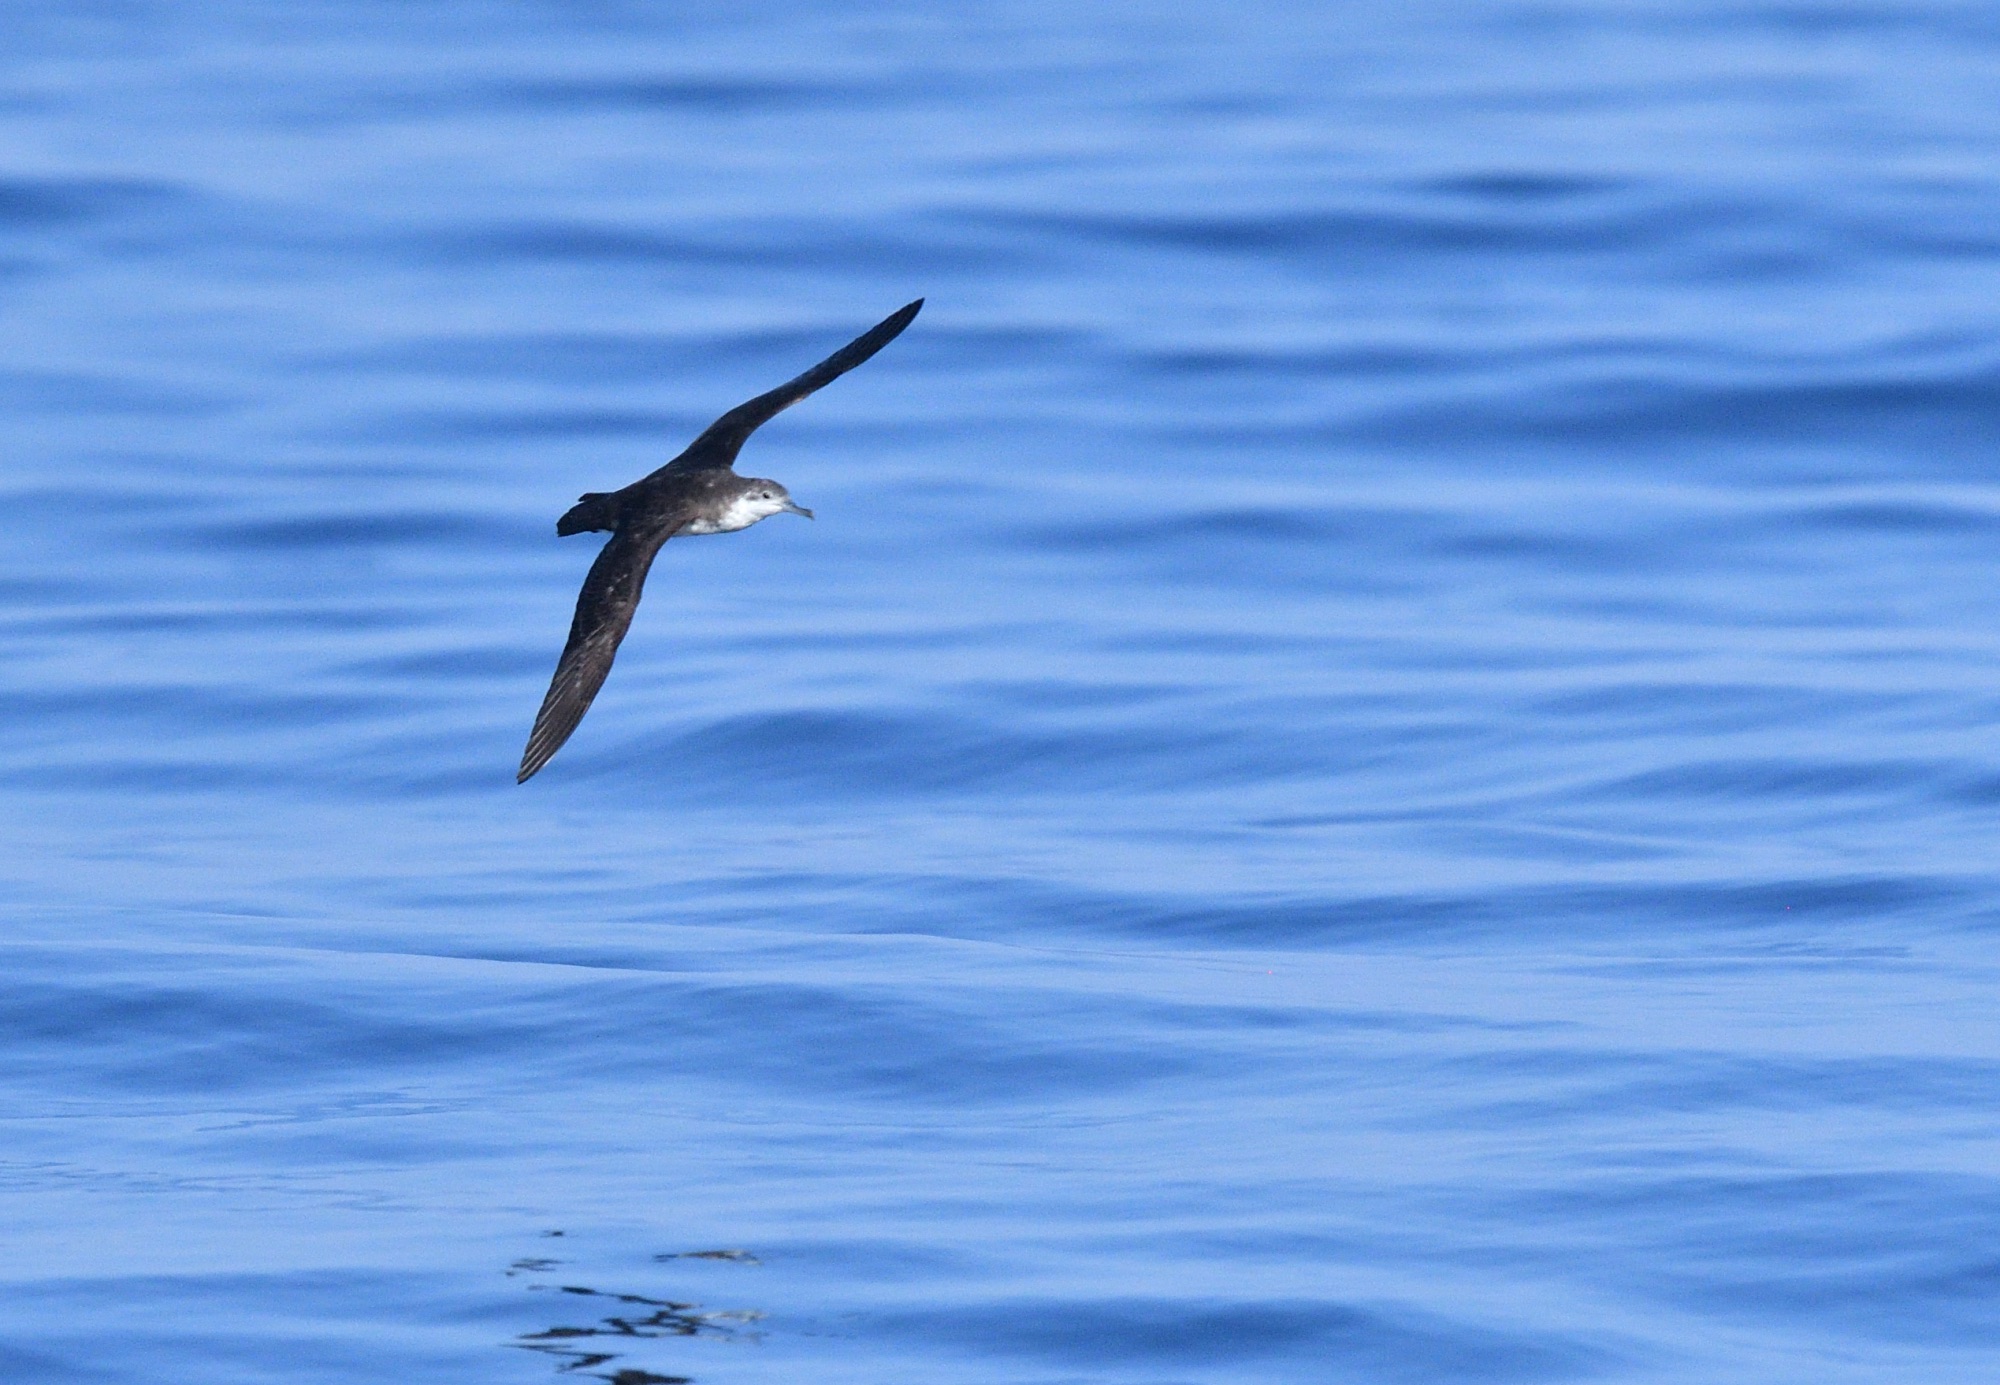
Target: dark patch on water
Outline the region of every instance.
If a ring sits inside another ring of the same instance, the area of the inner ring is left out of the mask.
[[[265,551],[346,550],[410,545],[517,544],[527,535],[523,527],[450,512],[332,513],[293,518],[191,526],[174,530],[172,537],[198,547]]]
[[[709,114],[733,115],[750,112],[819,109],[907,94],[907,88],[897,84],[870,85],[722,76],[706,77],[683,75],[651,77],[631,75],[517,83],[489,93],[490,100],[568,110],[688,111]]]
[[[1505,202],[1559,202],[1616,190],[1623,186],[1620,180],[1602,177],[1568,174],[1522,172],[1487,172],[1439,178],[1421,186],[1444,193]]]
[[[0,232],[12,228],[37,228],[81,225],[154,209],[187,195],[179,184],[138,179],[103,179],[55,177],[33,178],[0,178]]]
[[[734,1342],[756,1342],[761,1335],[751,1327],[765,1316],[753,1310],[706,1311],[698,1304],[576,1285],[551,1285],[539,1282],[525,1286],[531,1290],[554,1288],[557,1293],[625,1306],[587,1324],[563,1323],[518,1335],[510,1345],[553,1358],[561,1375],[579,1374],[621,1385],[690,1385],[690,1377],[655,1373],[644,1368],[625,1366],[606,1372],[595,1369],[612,1364],[640,1343],[679,1338],[705,1338]],[[562,1262],[538,1258],[515,1262],[507,1274],[546,1271]],[[743,1258],[756,1262],[747,1252],[708,1253],[694,1258]],[[662,1256],[660,1260],[690,1257]]]
[[[1148,1363],[1155,1369],[1250,1366],[1270,1359],[1387,1382],[1548,1381],[1590,1378],[1613,1363],[1603,1352],[1574,1342],[1530,1339],[1414,1315],[1328,1302],[1272,1301],[1226,1309],[1196,1300],[1116,1298],[1060,1303],[1013,1302],[977,1310],[913,1315],[878,1328],[936,1336],[962,1348],[1054,1362],[1079,1362],[1099,1369]]]

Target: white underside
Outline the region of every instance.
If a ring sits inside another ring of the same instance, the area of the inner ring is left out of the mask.
[[[716,520],[697,519],[680,531],[686,535],[705,535],[736,531],[747,528],[779,511],[781,507],[779,502],[753,499],[746,496],[737,498]]]

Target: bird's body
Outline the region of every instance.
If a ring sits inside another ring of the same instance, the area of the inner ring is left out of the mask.
[[[524,751],[516,782],[525,781],[545,765],[572,733],[604,681],[638,604],[646,576],[661,547],[673,537],[735,532],[783,511],[811,517],[778,482],[739,476],[732,468],[745,439],[763,422],[871,357],[905,328],[923,305],[919,298],[799,377],[722,415],[679,456],[659,470],[615,492],[585,494],[557,523],[558,535],[607,530],[613,533],[593,564],[579,594],[570,635]]]

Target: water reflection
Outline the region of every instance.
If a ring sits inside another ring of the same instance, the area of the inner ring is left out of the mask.
[[[664,1374],[629,1366],[608,1372],[596,1370],[619,1359],[634,1341],[698,1337],[734,1341],[757,1342],[761,1335],[747,1327],[765,1316],[757,1310],[703,1310],[700,1304],[571,1284],[536,1282],[526,1288],[601,1301],[596,1307],[620,1306],[589,1323],[558,1323],[539,1331],[520,1334],[508,1345],[554,1358],[558,1374],[580,1373],[617,1385],[687,1385],[693,1377]],[[652,1257],[656,1263],[684,1260],[715,1261],[754,1265],[761,1263],[753,1253],[738,1249],[660,1253]],[[567,1262],[545,1257],[527,1257],[514,1261],[505,1272],[510,1277],[546,1274]]]

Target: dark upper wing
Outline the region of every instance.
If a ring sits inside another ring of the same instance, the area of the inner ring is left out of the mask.
[[[732,466],[744,442],[755,429],[786,408],[814,392],[867,360],[906,328],[925,302],[919,298],[896,312],[817,365],[782,386],[750,400],[722,415],[664,470],[681,471],[726,468]]]
[[[672,525],[645,535],[618,532],[604,545],[581,587],[569,638],[534,724],[516,777],[522,783],[546,764],[573,733],[604,681],[639,602],[645,577],[660,547],[680,526]]]

